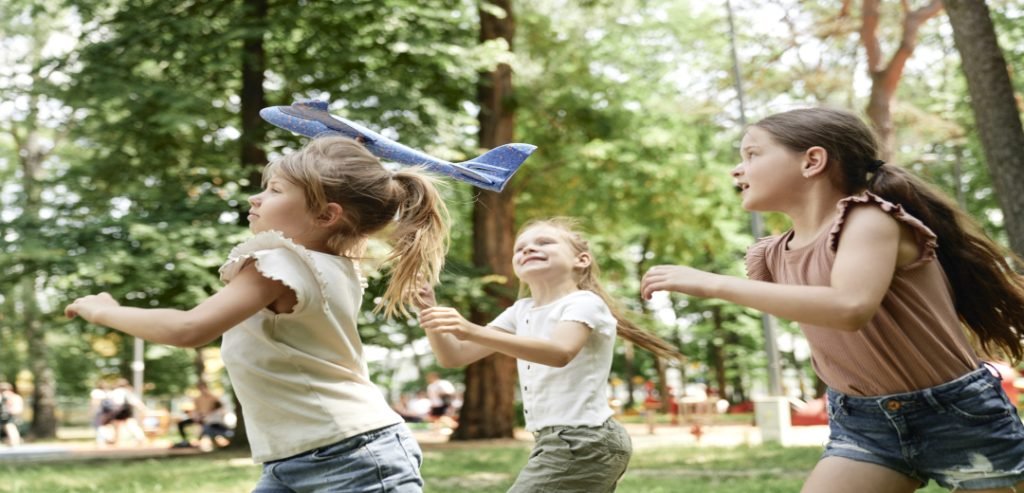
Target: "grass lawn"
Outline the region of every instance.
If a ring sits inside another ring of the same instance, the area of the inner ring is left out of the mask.
[[[261,471],[247,457],[218,452],[202,456],[136,460],[112,460],[71,463],[27,464],[0,464],[0,493],[59,493],[70,492],[133,493],[167,492],[180,493],[249,493]],[[628,493],[683,493],[796,492],[820,454],[820,447],[800,447],[784,448],[775,446],[722,448],[689,446],[639,450],[633,457],[629,470],[617,491]],[[528,456],[528,445],[482,445],[454,444],[426,449],[423,471],[427,492],[505,492]],[[944,491],[933,484],[921,491],[932,493]]]

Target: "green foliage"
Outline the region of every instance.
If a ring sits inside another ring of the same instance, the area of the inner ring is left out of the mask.
[[[28,366],[24,326],[27,311],[17,285],[35,289],[61,393],[82,393],[97,375],[125,374],[131,341],[103,328],[65,321],[59,309],[77,296],[106,289],[127,305],[188,308],[220,288],[216,270],[232,246],[247,237],[238,217],[255,185],[238,157],[242,46],[247,38],[264,40],[267,105],[314,97],[332,99],[332,110],[443,158],[460,161],[478,153],[475,95],[478,73],[504,61],[515,70],[516,140],[540,146],[511,184],[518,190],[517,222],[560,214],[581,218],[608,287],[638,323],[677,343],[699,371],[689,379],[712,380],[716,347],[724,350],[726,378],[750,383],[763,380],[765,357],[758,313],[719,302],[674,296],[658,304],[642,303],[637,294],[640,276],[654,264],[683,263],[733,275],[743,275],[742,254],[750,242],[749,215],[740,209],[729,175],[742,129],[732,75],[724,6],[714,3],[647,0],[564,2],[525,0],[514,5],[518,23],[514,51],[500,43],[478,44],[478,4],[466,0],[270,2],[267,19],[248,17],[245,2],[162,2],[151,0],[69,0],[62,2],[15,0],[0,4],[0,38],[6,47],[35,46],[11,65],[31,80],[0,75],[0,252],[0,330],[0,375],[8,379]],[[789,107],[825,103],[858,109],[864,106],[863,50],[858,37],[859,5],[841,17],[836,1],[752,0],[734,3],[738,51],[750,121]],[[982,156],[954,49],[942,18],[923,26],[916,54],[907,68],[895,106],[900,162],[956,195],[991,234],[1000,237],[1003,223]],[[454,219],[452,247],[437,298],[462,310],[492,307],[484,288],[500,280],[471,267],[473,189],[456,183],[443,190]],[[367,261],[369,286],[359,327],[366,343],[400,351],[423,334],[413,321],[384,319],[372,311],[388,278]],[[191,352],[148,346],[146,364],[152,392],[174,394],[189,382]],[[991,10],[1017,89],[1023,92],[1021,8],[1013,1],[999,0]],[[18,138],[30,131],[49,154],[36,176],[25,176]],[[303,139],[267,125],[255,135],[272,157],[301,145]],[[882,50],[890,54],[897,41],[897,3],[883,3]],[[76,44],[69,53],[42,53],[42,45],[60,33]],[[640,351],[634,364],[643,377],[655,376],[654,360]],[[775,235],[789,227],[780,215],[768,215],[767,232]],[[370,256],[378,259],[387,249],[378,243]],[[621,348],[614,367],[624,373]]]
[[[108,331],[76,322],[65,324],[57,309],[79,295],[106,290],[127,305],[189,308],[219,288],[216,271],[231,246],[244,238],[236,212],[245,206],[245,193],[254,187],[237,161],[239,68],[241,41],[255,35],[264,36],[273,99],[286,104],[294,97],[325,96],[402,135],[403,140],[423,143],[436,126],[452,121],[449,112],[470,98],[475,69],[458,61],[473,54],[475,41],[467,5],[459,2],[364,2],[342,8],[330,3],[274,4],[265,25],[246,23],[241,3],[198,3],[186,5],[147,1],[108,2],[83,0],[67,2],[78,11],[81,33],[76,51],[39,61],[38,73],[62,73],[70,76],[37,79],[30,91],[74,110],[60,133],[71,132],[69,144],[60,146],[38,182],[47,201],[40,214],[22,213],[25,198],[5,192],[6,210],[0,242],[6,254],[0,261],[0,278],[6,283],[38,272],[47,290],[51,342],[56,343],[62,392],[78,392],[99,374],[128,371],[124,348],[113,356],[74,358],[88,352],[88,342],[110,338]],[[33,33],[41,44],[55,34],[56,22],[43,22],[44,18],[67,19],[63,7],[17,2],[4,4],[12,30],[1,31],[5,37]],[[173,351],[157,356],[151,348],[146,357],[154,392],[176,392],[188,381],[187,352]],[[9,321],[1,333],[6,351],[21,348],[16,305],[4,299]],[[15,178],[13,141],[0,140],[0,177]],[[6,375],[24,367],[23,358],[4,358]],[[466,134],[433,145],[465,148]],[[51,128],[58,121],[44,121],[40,127]],[[293,146],[294,136],[279,136]]]

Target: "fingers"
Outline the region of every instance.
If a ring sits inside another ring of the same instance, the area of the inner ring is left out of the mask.
[[[643,277],[641,283],[641,294],[643,299],[650,300],[653,292],[662,290],[661,286],[664,279],[663,269],[660,268],[663,266],[655,266],[648,270]]]
[[[641,292],[643,299],[650,300],[654,292],[659,291],[663,291],[667,289],[664,287],[664,283],[660,280],[653,280],[644,282],[641,288]]]
[[[419,320],[421,325],[427,330],[437,331],[444,327],[451,327],[460,325],[462,317],[455,309],[448,307],[435,307],[425,308],[421,313]]]
[[[77,316],[89,320],[89,313],[92,308],[104,306],[118,306],[117,302],[108,292],[101,292],[94,295],[89,295],[78,298],[65,307],[64,314],[69,318],[73,318]]]

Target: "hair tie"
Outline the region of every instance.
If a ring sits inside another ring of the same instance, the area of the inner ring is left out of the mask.
[[[873,160],[868,164],[866,168],[868,172],[872,172],[872,173],[876,172],[885,164],[885,160]]]

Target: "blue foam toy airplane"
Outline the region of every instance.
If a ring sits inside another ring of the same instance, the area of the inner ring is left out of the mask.
[[[406,165],[423,166],[432,171],[441,173],[480,188],[500,192],[522,164],[537,147],[529,144],[513,143],[499,146],[469,161],[454,163],[434,157],[387,138],[354,122],[328,113],[328,105],[326,101],[313,100],[293,103],[289,106],[275,106],[262,109],[259,116],[275,126],[309,137],[315,137],[327,133],[336,133],[358,140],[373,154],[379,158]]]

